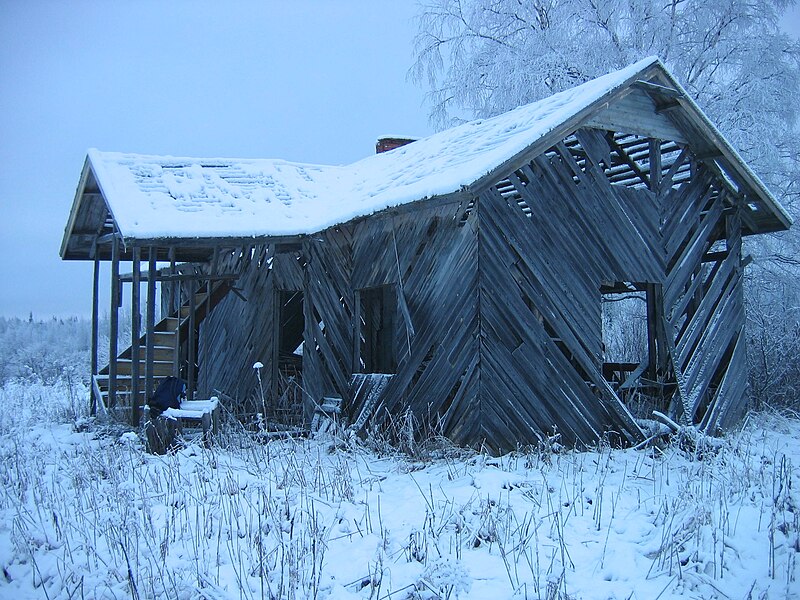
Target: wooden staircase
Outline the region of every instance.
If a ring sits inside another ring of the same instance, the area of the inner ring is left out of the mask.
[[[162,378],[170,375],[185,377],[187,354],[185,347],[189,339],[192,305],[195,311],[194,324],[196,329],[209,312],[222,300],[232,287],[228,280],[218,280],[211,283],[211,297],[209,302],[208,293],[208,284],[205,284],[173,314],[162,319],[154,326],[153,343],[153,362],[152,369],[154,381],[153,386],[154,391]],[[117,365],[115,402],[116,406],[131,407],[133,356],[133,346],[129,346],[117,355]],[[98,406],[108,408],[109,384],[109,365],[105,365],[93,379],[94,394],[100,401]],[[138,405],[146,404],[145,392],[146,384],[146,335],[142,335],[139,340],[139,348]]]

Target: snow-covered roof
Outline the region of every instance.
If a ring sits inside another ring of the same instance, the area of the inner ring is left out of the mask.
[[[661,80],[674,87],[687,118],[683,120],[703,141],[701,150],[720,149],[724,171],[745,184],[753,210],[752,233],[788,228],[791,219],[739,156],[680,87],[656,57],[650,57],[624,68],[547,98],[491,118],[472,121],[384,153],[373,155],[347,166],[301,164],[275,159],[238,159],[155,156],[90,150],[60,252],[64,258],[88,258],[107,206],[117,230],[125,240],[190,240],[230,238],[263,238],[309,234],[390,208],[437,196],[452,194],[495,176],[536,145],[555,143],[593,114],[603,111],[640,78],[658,73]]]
[[[491,118],[469,122],[386,153],[376,154],[346,166],[311,165],[272,159],[235,159],[152,156],[90,150],[88,159],[102,193],[118,227],[124,238],[146,239],[163,238],[276,236],[311,233],[378,211],[433,196],[449,194],[470,185],[562,124],[576,113],[621,86],[636,74],[659,60],[653,56],[621,70],[534,103]]]

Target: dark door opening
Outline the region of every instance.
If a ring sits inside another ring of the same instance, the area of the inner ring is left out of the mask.
[[[273,402],[267,418],[285,425],[299,426],[302,422],[303,410],[302,368],[305,321],[304,317],[303,292],[280,290],[276,292],[277,309],[275,313],[278,325],[275,327],[277,360],[273,371],[275,383],[272,394]]]
[[[394,286],[387,285],[363,289],[357,292],[360,311],[358,343],[359,370],[363,373],[377,373],[392,374],[396,372],[397,365],[396,361],[395,332],[397,305],[396,292]]]

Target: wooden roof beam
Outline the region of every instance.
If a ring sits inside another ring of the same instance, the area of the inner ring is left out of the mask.
[[[670,87],[643,80],[634,81],[634,85],[650,93],[654,93],[673,98],[683,98],[684,94],[680,90]]]
[[[649,188],[651,187],[651,183],[650,178],[639,166],[625,151],[613,138],[613,136],[608,136],[607,139],[611,147],[622,160],[625,161],[638,178]]]
[[[761,228],[754,217],[753,213],[755,213],[761,208],[760,203],[754,202],[745,195],[742,199],[742,205],[739,211],[739,215],[744,225],[754,232],[760,230]],[[758,208],[754,210],[751,206],[755,206]]]
[[[765,213],[770,213],[769,226],[764,225],[752,230],[754,233],[761,232],[785,230],[791,226],[792,219],[771,193],[709,119],[688,94],[678,99],[685,110],[669,115],[672,120],[688,131],[693,131],[693,136],[698,136],[714,146],[720,154],[719,159],[708,163],[711,168],[720,169],[719,163],[724,161],[726,174],[722,177],[735,181],[739,188],[749,190],[762,200],[761,204]],[[680,89],[680,85],[670,73],[660,69],[657,77],[667,85]]]
[[[242,275],[233,273],[223,274],[208,274],[204,273],[188,274],[162,274],[160,270],[155,271],[154,281],[183,281],[230,280],[228,281],[236,280]],[[120,281],[128,283],[133,281],[133,273],[120,275]],[[145,272],[141,274],[145,279],[149,272]]]
[[[715,174],[718,181],[722,186],[723,191],[728,194],[733,198],[739,199],[742,203],[739,212],[743,224],[752,232],[756,232],[762,229],[757,222],[752,216],[752,211],[747,204],[752,204],[759,207],[762,205],[759,201],[754,202],[746,197],[746,195],[742,190],[742,184],[734,179],[724,167],[716,160],[707,159],[703,161]]]
[[[654,65],[641,72],[635,74],[630,78],[592,103],[578,111],[568,119],[535,142],[515,155],[506,160],[488,173],[471,184],[465,190],[468,195],[476,196],[493,185],[498,180],[503,179],[503,174],[514,170],[527,163],[573,133],[575,129],[585,124],[592,115],[598,112],[599,107],[607,106],[628,92],[629,86],[641,77],[650,77],[662,70],[660,66]]]
[[[704,162],[716,161],[718,159],[723,157],[723,154],[717,149],[716,148],[703,152],[695,153],[695,157],[697,161]]]

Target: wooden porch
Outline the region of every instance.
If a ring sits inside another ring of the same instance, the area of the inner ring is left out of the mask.
[[[143,408],[162,378],[170,375],[183,379],[187,385],[187,398],[192,399],[197,395],[198,371],[197,352],[200,326],[218,303],[232,290],[238,275],[235,271],[219,269],[220,255],[241,255],[245,250],[210,248],[211,260],[200,263],[179,263],[180,249],[173,246],[135,246],[123,252],[119,236],[109,238],[110,252],[110,291],[108,350],[109,362],[101,367],[99,363],[99,322],[100,254],[96,253],[94,264],[92,322],[91,372],[92,377],[91,414],[106,413],[125,418],[134,426],[140,423]],[[129,297],[130,343],[126,345],[120,341],[120,314],[125,296]],[[169,258],[168,265],[159,267],[157,258],[166,254]],[[130,272],[121,275],[120,266],[129,263]]]

